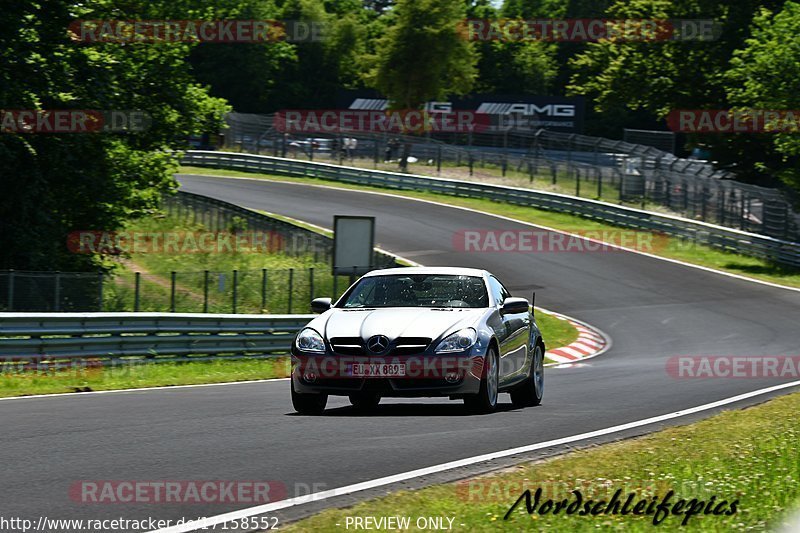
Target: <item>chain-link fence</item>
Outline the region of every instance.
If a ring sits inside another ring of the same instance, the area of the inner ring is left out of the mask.
[[[309,267],[303,268],[214,271],[126,272],[109,279],[106,284],[103,310],[108,312],[125,311],[214,313],[256,313],[277,314],[310,312],[310,302],[314,297],[340,297],[356,276],[333,276],[329,268]]]
[[[685,217],[787,240],[800,241],[800,216],[782,191],[752,185],[732,180],[733,174],[715,170],[708,162],[681,158],[653,147],[574,134],[508,130],[478,133],[440,134],[429,133],[422,136],[358,133],[316,133],[287,135],[274,129],[268,116],[231,113],[227,118],[229,127],[225,148],[259,154],[386,169],[388,163],[395,164],[407,146],[415,164],[410,167],[409,172],[547,189],[568,194],[669,212]]]
[[[129,311],[239,313],[305,313],[310,311],[309,302],[315,297],[335,297],[341,295],[356,275],[333,276],[332,271],[332,238],[284,221],[225,202],[193,193],[180,192],[163,198],[163,210],[179,221],[201,224],[210,232],[267,232],[276,237],[269,251],[293,258],[296,268],[278,268],[215,270],[138,271],[122,270],[109,274],[99,273],[0,271],[0,311],[33,312],[116,312]],[[373,261],[374,268],[388,268],[398,266],[394,257],[376,251]]]
[[[34,312],[32,311],[51,312],[99,311],[102,307],[105,276],[101,273],[43,272],[5,270],[0,272],[0,311]]]

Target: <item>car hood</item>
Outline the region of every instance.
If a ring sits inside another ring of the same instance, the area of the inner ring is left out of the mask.
[[[420,308],[392,308],[390,309],[334,309],[312,321],[308,326],[324,332],[325,338],[346,337],[359,337],[366,340],[375,335],[385,335],[391,341],[399,337],[428,337],[435,339],[447,333],[471,326],[481,317],[486,309],[442,309]]]

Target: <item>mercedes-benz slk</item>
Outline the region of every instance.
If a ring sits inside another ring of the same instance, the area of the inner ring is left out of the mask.
[[[303,414],[321,414],[330,395],[347,396],[357,409],[373,409],[385,397],[445,397],[462,400],[473,412],[488,412],[496,409],[499,393],[510,392],[512,403],[518,407],[537,405],[541,402],[544,383],[543,361],[545,346],[528,300],[512,296],[506,287],[492,274],[482,269],[411,267],[372,271],[360,278],[334,303],[327,297],[312,301],[312,309],[320,314],[296,335],[292,349],[291,393],[294,409]]]

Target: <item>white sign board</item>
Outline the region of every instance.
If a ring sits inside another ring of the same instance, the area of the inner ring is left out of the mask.
[[[375,218],[364,216],[345,216],[335,215],[334,220],[334,241],[333,274],[345,275],[350,274],[362,275],[373,269],[374,230]]]

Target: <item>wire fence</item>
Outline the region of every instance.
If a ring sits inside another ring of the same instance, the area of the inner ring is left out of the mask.
[[[556,133],[544,130],[530,131],[508,130],[482,133],[434,134],[410,136],[356,132],[333,134],[328,133],[288,134],[275,130],[269,116],[231,113],[227,118],[229,129],[225,139],[226,149],[266,155],[384,169],[389,162],[395,165],[407,144],[415,161],[413,173],[466,178],[475,181],[513,184],[668,212],[684,217],[796,242],[800,241],[800,217],[784,192],[734,181],[731,173],[716,170],[708,162],[678,157],[654,147],[574,134]],[[459,168],[463,175],[452,174]]]
[[[293,224],[222,201],[192,193],[180,192],[163,198],[163,210],[176,220],[202,224],[208,231],[253,231],[270,232],[277,237],[272,252],[291,257],[296,267],[288,268],[146,271],[121,270],[111,273],[64,272],[0,271],[0,312],[121,312],[125,311],[223,313],[305,313],[310,311],[310,301],[316,297],[339,297],[355,278],[355,273],[333,276],[332,271],[332,238]],[[376,251],[373,260],[374,268],[388,268],[398,266],[395,257]]]

